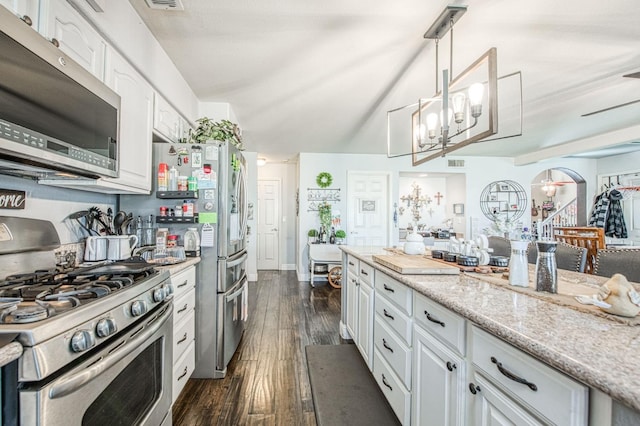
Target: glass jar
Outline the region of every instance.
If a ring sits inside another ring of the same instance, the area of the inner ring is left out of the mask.
[[[187,191],[188,187],[188,183],[187,176],[179,176],[178,179],[177,187],[178,191]]]
[[[189,227],[184,236],[184,247],[185,251],[189,251],[194,252],[198,250],[200,242],[197,228],[193,227]]]
[[[535,270],[536,282],[536,291],[543,291],[551,293],[557,293],[557,267],[555,253],[557,249],[557,241],[538,241],[537,243],[538,253]]]
[[[511,254],[509,262],[509,281],[510,285],[524,287],[528,287],[529,283],[528,261],[527,256],[528,241],[510,240],[511,248]]]

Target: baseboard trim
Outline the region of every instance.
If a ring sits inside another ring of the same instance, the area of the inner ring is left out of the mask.
[[[253,282],[259,281],[258,280],[258,275],[257,273],[255,274],[247,274],[247,277],[248,281]]]
[[[280,270],[296,270],[296,265],[294,264],[284,264],[280,265]]]

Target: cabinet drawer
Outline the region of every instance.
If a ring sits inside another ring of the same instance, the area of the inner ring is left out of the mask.
[[[412,322],[410,318],[401,312],[399,308],[391,303],[384,297],[376,292],[375,299],[375,311],[382,321],[398,334],[407,346],[411,346],[411,332]]]
[[[195,342],[192,341],[186,350],[174,365],[173,369],[172,392],[172,399],[175,403],[176,398],[177,399],[194,370],[195,362]]]
[[[399,338],[383,321],[379,316],[376,316],[374,328],[375,344],[376,348],[398,376],[407,389],[411,389],[411,349],[405,344]]]
[[[406,314],[410,316],[412,315],[412,289],[408,287],[396,280],[377,270],[375,272],[375,289],[378,291],[400,308]]]
[[[189,345],[194,339],[195,331],[195,313],[192,309],[186,317],[179,322],[174,322],[173,345],[173,362],[177,361]]]
[[[347,257],[347,269],[355,275],[357,276],[359,273],[359,260],[354,257],[355,256],[349,255]]]
[[[484,372],[487,377],[506,390],[507,394],[514,396],[525,404],[532,408],[555,424],[562,425],[586,425],[588,408],[588,388],[508,344],[473,326],[472,331],[472,360],[475,367]],[[528,384],[520,383],[506,376],[508,375],[526,380]]]
[[[376,381],[396,415],[403,425],[410,425],[410,412],[411,394],[404,387],[396,375],[392,371],[377,349],[374,349],[374,366],[373,373]]]
[[[363,262],[360,262],[359,269],[359,275],[361,282],[363,281],[367,283],[371,286],[373,286],[374,276],[374,268],[371,266]]]
[[[183,318],[185,318],[194,310],[195,306],[195,289],[191,287],[190,291],[182,295],[178,299],[174,298],[173,302],[174,310],[173,316],[174,320],[174,324],[181,322]]]
[[[196,274],[195,265],[176,273],[171,275],[171,282],[173,287],[174,293],[174,299],[180,298],[180,296],[188,291],[195,286],[196,280]]]
[[[415,321],[421,325],[432,334],[453,348],[460,354],[464,355],[466,350],[465,343],[465,322],[464,318],[435,302],[420,294],[416,293],[414,301],[415,306],[414,315]]]

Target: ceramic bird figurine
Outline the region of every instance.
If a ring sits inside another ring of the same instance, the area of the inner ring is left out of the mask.
[[[640,296],[632,285],[627,280],[625,276],[620,274],[614,274],[613,277],[601,286],[596,297],[611,306],[607,308],[600,306],[601,309],[608,313],[626,317],[635,317],[640,311]]]

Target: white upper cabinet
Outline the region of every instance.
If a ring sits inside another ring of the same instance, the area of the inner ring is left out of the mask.
[[[105,64],[105,59],[107,44],[97,31],[85,20],[64,0],[41,0],[41,16],[39,32],[53,43],[58,45],[61,50],[99,79],[104,82]]]
[[[38,12],[39,8],[39,0],[0,0],[0,4],[14,13],[35,29],[38,30],[39,14]]]
[[[119,139],[118,143],[119,151],[119,178],[115,179],[105,178],[104,181],[122,184],[148,193],[151,189],[152,149],[153,89],[141,75],[137,73],[127,61],[114,51],[110,50],[107,56],[106,84],[113,90],[121,96]]]
[[[181,131],[181,122],[184,121],[176,110],[161,96],[156,91],[154,98],[154,107],[153,128],[155,133],[167,142],[171,142],[178,143],[182,136]]]

